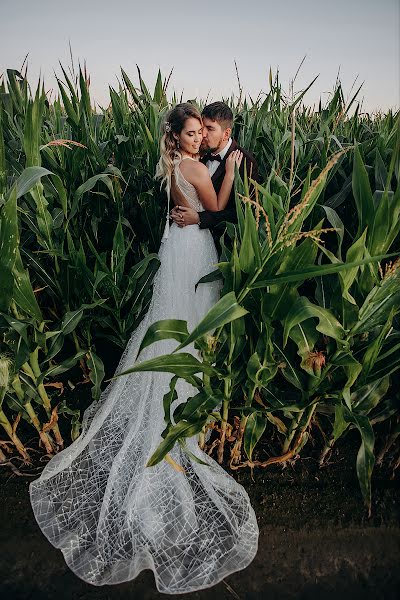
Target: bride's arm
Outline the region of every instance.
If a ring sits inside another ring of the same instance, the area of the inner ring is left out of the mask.
[[[218,195],[218,197],[212,184],[208,169],[204,164],[200,163],[194,164],[190,174],[191,183],[194,185],[199,196],[200,201],[205,209],[211,211],[220,211],[225,209],[229,199],[234,179],[234,175],[235,163],[239,168],[243,154],[239,151],[233,151],[228,157],[226,161],[226,170],[223,182]]]

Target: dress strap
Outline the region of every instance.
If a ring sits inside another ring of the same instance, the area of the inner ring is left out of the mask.
[[[169,223],[170,217],[170,190],[171,186],[170,181],[167,181],[166,187],[167,197],[167,207],[166,222],[164,230],[162,237],[161,242],[164,242],[169,236],[169,231],[170,227]]]

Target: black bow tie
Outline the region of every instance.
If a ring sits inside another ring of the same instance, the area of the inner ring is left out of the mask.
[[[207,153],[209,154],[206,154],[205,159],[206,163],[208,161],[213,161],[222,162],[222,160],[223,160],[219,154],[215,155],[210,154],[212,153]]]

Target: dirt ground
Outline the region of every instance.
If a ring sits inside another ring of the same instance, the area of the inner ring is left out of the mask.
[[[258,518],[260,529],[259,552],[249,568],[228,577],[215,587],[195,593],[176,596],[182,600],[221,600],[290,599],[305,600],[317,597],[325,599],[396,599],[400,597],[400,527],[399,477],[391,478],[391,471],[376,468],[373,477],[373,514],[369,519],[362,502],[355,470],[355,459],[359,443],[358,438],[350,434],[343,445],[338,445],[325,468],[319,469],[315,457],[300,458],[285,468],[275,466],[252,473],[244,470],[233,474],[247,489]],[[152,600],[171,597],[157,592],[152,572],[144,571],[133,581],[121,585],[94,587],[80,580],[67,568],[60,551],[53,548],[39,530],[30,507],[28,492],[29,481],[39,473],[18,477],[3,465],[0,474],[0,503],[1,525],[0,552],[0,597],[15,600],[127,600]]]

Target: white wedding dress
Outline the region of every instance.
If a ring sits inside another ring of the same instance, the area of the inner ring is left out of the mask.
[[[38,479],[30,483],[30,498],[35,517],[43,533],[53,545],[61,550],[70,569],[82,579],[94,585],[114,584],[134,579],[144,568],[153,570],[157,588],[161,592],[172,594],[187,593],[214,585],[230,574],[246,567],[255,558],[258,542],[258,528],[254,511],[244,488],[198,446],[197,435],[187,440],[187,448],[208,465],[200,464],[187,456],[178,444],[169,455],[186,470],[180,473],[164,460],[152,468],[144,466],[161,441],[160,433],[165,429],[163,397],[168,390],[172,374],[155,372],[131,373],[113,380],[103,392],[98,402],[93,402],[84,413],[81,436],[49,461]],[[161,264],[155,277],[153,297],[147,314],[128,342],[116,371],[120,372],[133,365],[142,339],[149,325],[161,319],[176,318],[187,320],[189,332],[219,299],[220,282],[200,284],[195,292],[195,282],[212,270],[218,259],[211,232],[193,225],[180,228],[172,224],[168,237],[161,245],[159,253]],[[176,182],[192,207],[198,211],[202,210],[195,188],[184,179],[178,163],[175,167]],[[138,362],[171,351],[178,344],[173,340],[164,340],[147,347],[140,355]],[[182,379],[177,384],[178,398],[172,408],[194,394],[196,390]],[[195,348],[184,349],[195,354]]]

